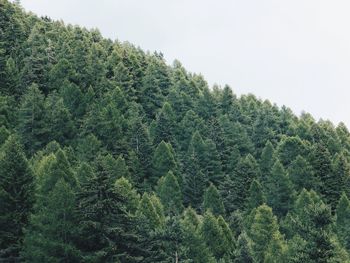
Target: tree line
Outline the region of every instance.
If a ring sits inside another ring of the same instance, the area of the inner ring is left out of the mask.
[[[249,94],[238,97],[228,85],[209,87],[203,76],[186,71],[178,60],[168,66],[160,52],[146,52],[132,44],[103,38],[98,30],[89,30],[25,12],[18,3],[0,0],[0,262],[192,262],[196,263],[349,262],[350,244],[350,134],[343,122],[336,126],[325,120],[316,121],[306,112],[297,117],[287,106],[280,107]]]

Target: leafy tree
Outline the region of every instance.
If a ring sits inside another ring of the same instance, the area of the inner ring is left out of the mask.
[[[0,259],[6,262],[19,262],[19,253],[22,247],[24,233],[23,232],[24,228],[27,227],[29,215],[32,210],[34,199],[34,179],[33,175],[18,139],[18,138],[12,135],[6,141],[2,147],[0,158],[0,215]]]

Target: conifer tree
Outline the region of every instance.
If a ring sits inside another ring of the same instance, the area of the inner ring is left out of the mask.
[[[272,208],[275,214],[280,217],[286,215],[286,214],[292,205],[293,201],[293,196],[294,194],[291,182],[288,175],[285,170],[281,163],[280,163],[278,159],[272,168],[271,175],[267,183],[267,202]]]
[[[276,160],[275,154],[275,150],[271,142],[269,141],[268,141],[262,151],[259,164],[260,164],[261,173],[262,177],[262,182],[263,186],[265,186],[267,179],[270,175],[272,168]]]
[[[157,187],[157,192],[160,199],[164,207],[165,214],[172,215],[180,214],[183,209],[183,200],[181,190],[177,180],[173,173],[170,170],[167,174],[159,179]]]
[[[27,227],[30,211],[31,213],[34,200],[34,178],[21,146],[18,141],[18,138],[13,135],[11,135],[2,146],[0,158],[0,244],[0,260],[7,262],[19,262],[19,253],[22,248],[23,236],[23,231],[26,226]]]
[[[350,175],[350,166],[347,159],[344,155],[344,153],[341,153],[336,155],[332,163],[332,178],[329,180],[332,182],[332,186],[328,184],[328,187],[332,187],[332,189],[328,189],[329,193],[328,192],[327,198],[329,201],[333,209],[335,209],[342,192],[344,192],[348,195],[350,193],[349,189]]]
[[[260,170],[258,165],[255,159],[252,155],[248,154],[246,157],[241,159],[237,167],[234,178],[232,178],[233,183],[232,196],[232,201],[235,209],[244,209],[246,206],[246,201],[248,197],[249,189],[250,185],[253,180],[258,178],[260,174]]]
[[[92,262],[109,262],[113,261],[132,262],[137,262],[140,260],[142,253],[139,246],[139,237],[136,229],[136,222],[134,217],[125,211],[125,196],[122,196],[120,192],[117,192],[115,187],[111,181],[110,175],[103,164],[100,158],[97,164],[95,175],[82,185],[80,193],[78,194],[79,214],[80,221],[79,226],[81,233],[78,247],[82,255],[83,261]]]
[[[244,232],[239,235],[237,243],[237,248],[235,252],[235,258],[233,262],[236,263],[252,263],[254,262],[251,241],[245,232]]]
[[[175,161],[174,151],[172,147],[169,143],[162,141],[157,147],[152,158],[152,174],[150,178],[149,179],[149,185],[151,186],[155,186],[156,182],[163,176],[164,176],[170,171],[177,175],[178,169],[176,159]]]
[[[171,106],[168,102],[165,102],[162,107],[153,124],[152,128],[152,132],[153,143],[156,145],[160,143],[162,141],[169,143],[170,143],[175,146],[175,138],[176,130],[175,115],[173,110]]]
[[[343,193],[339,201],[336,211],[336,229],[338,236],[340,240],[347,250],[349,250],[350,248],[350,202],[347,196]]]
[[[199,211],[203,201],[203,196],[206,188],[208,184],[208,179],[202,171],[198,160],[194,155],[190,155],[187,160],[187,163],[185,168],[184,185],[184,201],[185,205],[191,205],[195,210]]]
[[[140,199],[140,197],[136,190],[134,189],[132,185],[126,178],[122,177],[118,179],[117,179],[114,185],[115,189],[115,190],[125,201],[125,207],[128,212],[132,214],[136,214],[139,205]]]
[[[265,194],[261,185],[258,181],[254,179],[250,186],[249,191],[249,196],[247,202],[247,211],[251,211],[251,210],[260,206],[266,203],[266,198]]]
[[[212,254],[209,250],[202,236],[201,237],[199,226],[200,222],[198,216],[194,210],[190,208],[187,208],[184,213],[184,218],[180,222],[183,234],[183,245],[186,249],[184,254],[182,258],[190,260],[194,262],[203,263],[214,263],[215,260]]]
[[[211,212],[206,212],[203,218],[203,221],[200,227],[200,232],[209,249],[213,255],[214,255],[217,260],[221,259],[224,256],[228,249],[228,245],[225,241],[225,237],[223,232],[221,228],[218,223],[218,221],[215,217]]]
[[[210,185],[206,190],[204,194],[203,209],[203,211],[209,211],[214,214],[213,215],[217,216],[220,215],[224,215],[224,213],[225,211],[223,202],[219,192],[216,187],[212,184],[210,184]]]
[[[45,112],[44,97],[36,84],[31,85],[23,96],[21,101],[21,105],[19,111],[19,125],[18,130],[22,138],[22,141],[27,151],[32,154],[37,150],[41,148],[46,141],[45,118]]]
[[[75,194],[73,188],[62,178],[60,178],[53,187],[51,191],[47,193],[47,196],[42,196],[39,198],[45,198],[45,206],[37,207],[35,212],[32,216],[30,226],[26,232],[23,255],[24,259],[29,262],[78,262],[81,260],[79,251],[76,247],[74,243],[78,236],[76,207]]]
[[[254,258],[256,262],[264,262],[265,256],[271,243],[271,242],[275,235],[279,235],[277,219],[273,214],[271,208],[266,205],[261,205],[263,206],[258,207],[251,227],[251,233],[252,245],[254,253]]]
[[[305,189],[309,190],[314,187],[317,183],[315,178],[314,177],[313,169],[312,168],[308,161],[299,155],[298,155],[296,159],[292,161],[287,171],[288,171],[289,178],[290,178],[294,186],[294,189],[298,192],[305,188]]]

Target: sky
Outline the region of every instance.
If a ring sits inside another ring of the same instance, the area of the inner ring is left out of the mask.
[[[350,72],[350,1],[345,0],[206,0],[50,0],[22,0],[21,4],[28,11],[88,28],[98,28],[103,36],[122,41],[128,41],[145,50],[162,52],[169,64],[178,58],[188,71],[202,74],[210,84],[229,85],[237,95],[252,93],[262,99],[268,99],[279,106],[284,105],[289,107],[298,115],[303,111],[310,112],[317,119],[321,118],[330,120],[336,124],[342,120],[350,128]]]

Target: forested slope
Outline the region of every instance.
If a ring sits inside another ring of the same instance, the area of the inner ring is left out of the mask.
[[[309,113],[296,116],[286,107],[280,108],[268,101],[263,101],[252,95],[236,96],[229,87],[209,87],[202,76],[187,72],[177,60],[170,66],[166,64],[161,53],[150,53],[129,44],[103,38],[97,30],[88,30],[24,12],[20,7],[5,0],[0,0],[0,190],[0,262],[7,262],[242,262],[349,262],[350,242],[350,204],[349,200],[350,152],[350,135],[344,124],[336,126],[327,121],[315,121]]]

